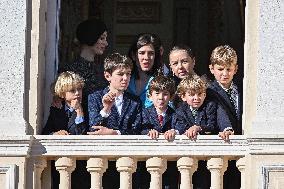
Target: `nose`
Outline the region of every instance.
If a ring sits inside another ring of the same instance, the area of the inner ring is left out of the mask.
[[[181,67],[182,69],[182,65],[181,61],[178,61],[177,67],[180,69]]]
[[[199,95],[197,94],[194,95],[194,100],[197,100],[199,97]]]
[[[127,74],[123,74],[122,78],[123,80],[127,80],[128,77]]]

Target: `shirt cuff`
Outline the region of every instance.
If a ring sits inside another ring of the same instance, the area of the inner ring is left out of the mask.
[[[103,109],[102,111],[101,109],[100,114],[103,118],[105,118],[109,117],[110,113],[106,113]]]
[[[179,131],[174,129],[170,129],[173,130],[176,132],[176,135],[180,135]]]
[[[120,134],[121,136],[121,132],[119,130],[115,130],[119,136]]]
[[[82,116],[77,116],[75,119],[75,124],[79,124],[83,122],[84,122],[84,117]]]
[[[230,131],[234,132],[233,128],[231,127],[227,127],[222,131]]]

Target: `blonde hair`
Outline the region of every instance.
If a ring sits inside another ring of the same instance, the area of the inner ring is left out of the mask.
[[[104,63],[104,71],[109,73],[112,74],[112,72],[118,68],[130,68],[132,71],[133,65],[131,59],[124,55],[122,55],[119,53],[114,53],[105,58]]]
[[[220,65],[232,66],[231,65],[231,64],[236,65],[237,63],[237,56],[236,52],[233,48],[228,45],[222,45],[217,47],[212,51],[210,59],[211,65],[214,66],[215,64]]]
[[[61,98],[63,98],[65,97],[65,93],[74,89],[79,89],[84,87],[84,79],[77,74],[74,74],[76,73],[70,71],[66,71],[66,72],[61,73],[58,77],[54,85],[54,94],[57,96]]]
[[[179,97],[182,97],[187,92],[191,93],[192,94],[202,92],[206,92],[206,91],[208,84],[205,80],[198,76],[199,75],[193,74],[195,75],[190,75],[183,79],[180,83],[177,88],[177,93]]]

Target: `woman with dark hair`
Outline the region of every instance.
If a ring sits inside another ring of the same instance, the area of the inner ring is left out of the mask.
[[[76,39],[80,46],[80,54],[75,60],[75,61],[70,64],[66,64],[63,68],[59,70],[59,72],[68,71],[72,71],[84,78],[85,82],[85,86],[83,90],[83,106],[86,111],[87,103],[87,98],[89,94],[98,89],[105,88],[108,84],[104,77],[103,63],[95,61],[97,55],[102,55],[108,45],[107,38],[107,28],[105,24],[101,20],[95,19],[89,19],[82,22],[77,26],[76,33]]]
[[[145,33],[143,34],[139,34],[130,48],[128,55],[134,62],[134,66],[131,78],[128,89],[132,94],[139,96],[144,106],[148,107],[152,105],[151,99],[150,101],[147,96],[150,81],[157,75],[162,72],[161,69],[162,65],[160,59],[161,58],[160,53],[160,47],[155,39],[153,35]]]

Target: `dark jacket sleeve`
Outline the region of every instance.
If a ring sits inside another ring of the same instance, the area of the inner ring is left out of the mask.
[[[206,118],[205,116],[206,121],[202,123],[206,123],[201,125],[200,125],[202,129],[202,133],[204,134],[208,134],[206,133],[208,132],[212,134],[215,133],[217,125],[217,106],[215,102],[211,101],[208,102],[205,103],[207,103],[205,107],[205,112]]]
[[[179,134],[184,134],[186,130],[190,127],[194,125],[194,124],[189,121],[186,117],[186,115],[182,107],[183,106],[179,107],[173,115],[172,123],[172,127],[173,126],[175,130],[178,130]]]
[[[147,135],[149,133],[150,129],[153,129],[154,127],[153,123],[152,125],[149,119],[150,117],[149,113],[146,108],[143,108],[142,111],[142,123],[141,134],[143,135]]]
[[[43,129],[42,134],[45,135],[49,135],[60,130],[67,130],[67,126],[68,118],[67,118],[62,110],[54,107],[50,107],[50,110],[47,122],[44,128]]]
[[[75,123],[75,120],[77,115],[75,111],[72,114],[72,116],[69,121],[68,124],[68,132],[72,135],[81,135],[86,134],[87,130],[87,126],[85,120],[82,122],[78,124]]]
[[[122,128],[124,129],[120,129],[121,134],[126,135],[135,135],[140,134],[142,129],[141,125],[142,121],[142,103],[138,99],[135,103],[133,113],[129,116],[133,119],[129,119],[131,120],[131,126],[128,126],[125,130],[125,127]]]
[[[98,91],[94,93],[89,95],[88,98],[88,105],[89,121],[89,125],[90,131],[92,130],[91,127],[95,125],[103,125],[103,123],[105,120],[106,119],[101,116],[100,111],[101,111],[103,107],[102,102],[102,96]]]

